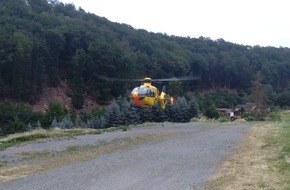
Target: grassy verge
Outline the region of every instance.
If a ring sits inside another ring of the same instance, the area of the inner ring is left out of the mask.
[[[130,127],[125,126],[122,127],[115,127],[104,129],[53,129],[47,130],[41,129],[33,130],[32,132],[28,132],[10,135],[6,137],[0,139],[0,151],[4,150],[9,147],[12,146],[20,144],[24,142],[34,141],[36,140],[48,138],[58,138],[68,136],[73,136],[89,134],[100,134],[105,132],[122,131],[126,131],[130,129]]]
[[[270,160],[273,166],[277,161],[277,165],[279,173],[283,176],[281,179],[281,189],[288,190],[290,189],[290,112],[284,112],[282,118],[283,118],[283,122],[281,123],[281,127],[279,132],[277,138],[273,138],[272,140],[276,145],[279,149],[279,153],[275,158],[274,160]]]
[[[250,129],[250,130],[234,153],[224,160],[220,165],[217,172],[208,183],[206,183],[202,189],[207,190],[233,190],[231,189],[240,190],[290,190],[290,112],[283,112],[281,115],[281,121],[277,122],[267,122],[261,123]]]

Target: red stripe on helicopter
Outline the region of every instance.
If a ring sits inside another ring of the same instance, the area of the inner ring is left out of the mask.
[[[138,96],[138,92],[136,90],[133,94],[132,98],[135,104],[141,106],[143,106],[143,104],[140,100]]]

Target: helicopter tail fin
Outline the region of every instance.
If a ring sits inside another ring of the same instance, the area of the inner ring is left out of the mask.
[[[166,93],[166,87],[167,86],[163,85],[162,90],[163,93]]]
[[[167,102],[166,95],[165,91],[164,93],[162,88],[162,91],[160,95],[160,104],[162,109],[166,109],[165,108]]]

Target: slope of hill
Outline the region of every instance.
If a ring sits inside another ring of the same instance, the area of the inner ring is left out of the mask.
[[[68,96],[69,92],[69,88],[67,84],[64,83],[66,82],[61,82],[59,86],[55,88],[51,87],[48,87],[44,88],[43,92],[40,97],[32,106],[33,110],[37,112],[41,112],[45,113],[45,112],[48,107],[49,103],[53,101],[57,101],[64,104],[68,111],[73,111],[74,109],[73,104],[72,106],[71,98]],[[104,107],[98,104],[97,104],[95,100],[91,97],[87,95],[88,96],[84,96],[84,103],[83,107],[77,110],[77,114],[83,112],[84,112],[88,113],[93,111],[93,110],[102,108]]]
[[[187,82],[182,85],[182,90],[198,91],[203,89],[216,88],[238,89],[242,93],[248,94],[253,79],[257,72],[261,72],[264,77],[263,82],[267,88],[269,94],[274,94],[275,99],[272,103],[284,106],[290,105],[288,99],[290,76],[290,48],[258,47],[254,47],[235,44],[220,39],[215,41],[204,37],[196,38],[186,38],[157,33],[151,33],[144,30],[137,30],[128,25],[111,22],[105,18],[88,13],[81,9],[76,9],[74,5],[61,3],[56,0],[0,0],[0,98],[11,98],[17,101],[25,101],[33,104],[42,100],[42,96],[44,96],[54,88],[61,88],[61,82],[66,80],[69,87],[72,106],[78,109],[84,107],[86,95],[92,97],[94,102],[104,102],[109,101],[114,97],[125,94],[129,84],[124,82],[114,83],[103,80],[100,76],[119,78],[141,78],[145,76],[156,78],[187,76],[198,76],[200,80],[193,82]],[[68,98],[63,101],[68,105]]]

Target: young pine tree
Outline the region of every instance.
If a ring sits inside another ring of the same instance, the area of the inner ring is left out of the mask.
[[[255,118],[257,119],[261,119],[264,115],[265,117],[265,111],[267,106],[267,102],[268,100],[267,95],[265,91],[264,85],[262,82],[263,78],[262,77],[261,72],[258,72],[252,82],[252,90],[250,95],[250,99],[256,104],[256,108],[253,113]]]
[[[107,127],[111,127],[120,126],[122,124],[121,117],[122,119],[122,114],[120,108],[120,107],[116,101],[115,99],[107,109],[104,116],[106,120],[106,123]]]
[[[73,58],[73,75],[71,84],[72,96],[72,103],[74,107],[78,109],[83,107],[84,101],[84,84],[83,77],[84,65],[87,60],[87,56],[82,48],[81,50],[77,50],[76,53]]]

